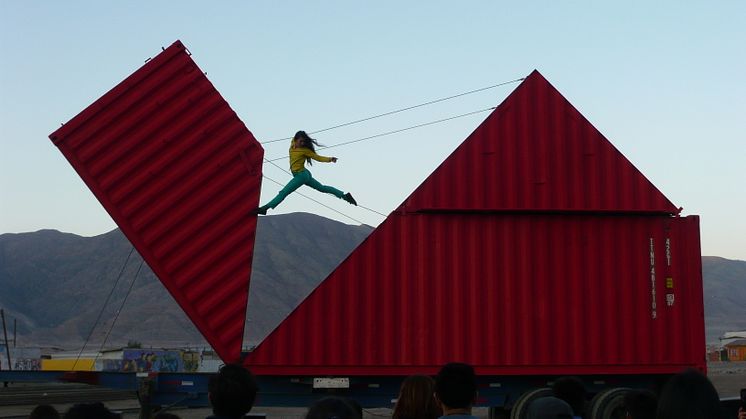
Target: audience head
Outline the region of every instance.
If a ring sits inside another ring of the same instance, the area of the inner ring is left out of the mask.
[[[566,402],[558,398],[549,396],[550,397],[542,397],[535,400],[529,405],[526,418],[529,419],[573,419],[573,411],[570,405]]]
[[[227,364],[220,368],[217,374],[211,377],[208,384],[209,398],[214,413],[219,416],[238,417],[243,416],[250,411],[253,406],[258,388],[254,377],[249,370],[238,364]]]
[[[583,415],[585,407],[586,390],[584,384],[578,377],[568,376],[564,377],[560,377],[553,383],[552,388],[553,395],[569,404],[573,410],[575,416],[579,416]]]
[[[158,413],[152,418],[155,419],[181,419],[179,416],[174,414],[165,412],[160,412],[162,413]]]
[[[305,418],[308,419],[362,419],[362,410],[359,404],[349,399],[338,397],[327,397],[319,400],[310,406]]]
[[[628,418],[633,419],[655,419],[657,404],[657,396],[652,391],[646,390],[632,390],[625,394],[623,403],[628,415]]]
[[[435,391],[435,395],[445,410],[447,408],[452,409],[471,408],[477,395],[476,375],[472,366],[462,363],[450,363],[443,366],[436,377]]]
[[[52,406],[47,404],[39,405],[32,410],[29,416],[29,419],[60,419],[60,415],[58,411]]]
[[[106,408],[100,401],[95,403],[88,403],[76,404],[69,408],[64,415],[64,419],[121,419],[121,415],[115,413]]]
[[[698,371],[692,370],[687,370],[670,378],[661,392],[658,402],[657,419],[721,419],[721,414],[719,397],[715,388],[708,378]]]
[[[430,377],[422,375],[413,375],[406,378],[402,383],[396,404],[392,416],[393,419],[422,419],[435,418],[440,417],[442,413],[436,402],[434,397],[435,381]]]

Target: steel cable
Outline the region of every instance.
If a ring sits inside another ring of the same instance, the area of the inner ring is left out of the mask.
[[[99,349],[99,352],[94,360],[94,362],[98,359],[99,355],[102,351],[108,339],[129,296],[132,290],[144,263],[144,259],[142,259],[135,274],[133,279],[123,300],[119,308],[116,313],[111,325]]]
[[[496,107],[491,107],[483,109],[433,121],[395,130],[377,134],[353,140],[343,142],[327,146],[319,146],[318,149],[326,149],[350,144],[368,140],[380,137],[394,134],[410,130],[440,123],[488,111],[496,109]],[[269,159],[265,159],[265,161],[270,163],[287,158],[286,156]]]
[[[460,97],[498,87],[525,80],[525,77],[512,80],[485,87],[469,91],[454,95],[433,100],[419,104],[387,112],[345,123],[322,129],[308,132],[310,134],[314,134],[327,131],[334,129],[352,125],[382,117],[391,115],[425,106]],[[267,144],[282,141],[290,140],[293,137],[286,137],[277,139],[260,142],[262,144]]]
[[[130,251],[111,290],[104,303],[85,341],[83,346],[80,350],[78,354],[71,370],[74,371],[77,364],[84,350],[93,334],[96,327],[100,319],[120,280],[130,258],[135,249],[133,245]]]

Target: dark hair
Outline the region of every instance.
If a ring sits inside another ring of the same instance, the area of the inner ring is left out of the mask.
[[[249,370],[238,364],[227,364],[220,368],[219,372],[210,378],[208,385],[209,397],[215,415],[222,416],[242,416],[249,412],[253,406],[258,388],[254,377]]]
[[[662,390],[658,401],[657,414],[657,419],[718,419],[722,417],[719,397],[716,390],[710,380],[700,372],[690,369],[671,377]]]
[[[163,412],[161,412],[154,415],[153,419],[181,419],[179,416],[171,413]]]
[[[42,404],[35,407],[31,412],[28,419],[60,419],[60,415],[58,411],[52,406],[47,404]]]
[[[393,419],[434,419],[441,416],[442,412],[437,404],[433,395],[435,386],[435,382],[431,377],[422,375],[413,375],[408,377],[402,382],[397,401],[392,416]]]
[[[307,419],[362,419],[362,409],[359,404],[349,399],[333,396],[320,399],[311,405],[305,417]]]
[[[318,141],[310,137],[306,132],[301,130],[302,131],[297,131],[293,138],[293,142],[294,141],[301,138],[301,147],[307,148],[314,152],[315,152],[315,146],[321,146]],[[314,164],[310,158],[306,158],[306,162],[310,165]]]
[[[449,408],[469,408],[473,403],[477,393],[476,376],[473,367],[467,364],[461,363],[448,363],[441,368],[436,378],[435,393],[442,404]]]
[[[104,406],[104,404],[100,402],[94,403],[86,403],[76,404],[69,408],[64,415],[64,419],[119,419],[122,417],[118,414],[114,413]]]
[[[632,419],[655,419],[657,404],[658,400],[656,395],[652,391],[646,390],[632,390],[625,394],[623,401],[624,406]]]
[[[552,384],[552,391],[554,396],[567,402],[573,410],[574,414],[579,416],[584,413],[586,392],[583,382],[577,377],[569,376],[559,378]]]

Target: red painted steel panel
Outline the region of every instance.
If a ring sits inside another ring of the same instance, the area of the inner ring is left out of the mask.
[[[686,366],[704,368],[705,347],[697,217],[492,214],[431,214],[403,215],[393,214],[278,327],[244,360],[256,374],[335,374],[364,375],[433,373],[445,362],[462,361],[473,364],[481,374],[498,375],[523,374],[607,374],[672,373]]]
[[[263,149],[195,63],[183,44],[178,40],[52,134],[51,138],[193,322],[224,361],[237,361],[240,357],[257,218],[248,214],[259,202]]]
[[[470,211],[548,211],[631,212],[677,214],[677,208],[647,179],[538,72],[534,71],[423,183],[403,204],[400,210],[407,211],[446,210]]]
[[[679,211],[537,72],[533,72],[466,141],[243,361],[257,374],[298,375],[308,374],[381,375],[432,374],[445,362],[462,361],[473,364],[480,374],[650,374],[678,372],[683,366],[704,369],[704,329],[698,217],[672,217]]]

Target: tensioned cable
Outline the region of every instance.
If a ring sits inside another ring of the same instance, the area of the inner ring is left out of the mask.
[[[371,212],[375,213],[384,217],[386,217],[386,215],[380,212],[370,208],[363,206],[364,205],[357,204],[356,206],[367,210]],[[286,173],[292,176],[292,173],[283,168],[272,161],[270,161],[265,158],[264,160],[281,170]]]
[[[368,140],[380,137],[394,134],[443,122],[476,114],[496,109],[496,107],[492,107],[483,109],[463,114],[429,122],[408,127],[378,134],[354,140],[344,142],[328,146],[319,146],[319,149],[326,149],[350,144]],[[287,158],[286,156],[269,159],[264,160],[270,163],[275,161]]]
[[[112,323],[100,347],[99,351],[96,355],[94,362],[97,360],[106,343],[125,304],[131,292],[139,274],[144,263],[144,258],[139,265],[137,270],[125,296],[119,308],[116,313]]]
[[[339,214],[356,222],[360,224],[366,224],[361,221],[356,219],[341,212],[329,206],[300,192],[295,192],[300,195],[316,203]],[[267,179],[277,184],[278,185],[283,186],[285,185],[263,174],[262,176]]]
[[[382,117],[410,110],[429,105],[452,99],[475,93],[494,88],[517,82],[522,81],[526,78],[524,77],[473,90],[466,92],[446,97],[407,107],[383,113],[369,117],[341,124],[326,128],[309,132],[309,134],[314,134],[363,122]],[[293,137],[287,137],[266,141],[259,143],[264,144],[290,140]]]
[[[134,245],[130,251],[111,290],[104,303],[95,321],[93,326],[90,331],[83,346],[80,350],[73,365],[72,370],[74,371],[77,364],[83,351],[87,345],[102,315],[120,280],[130,258],[134,250]]]

